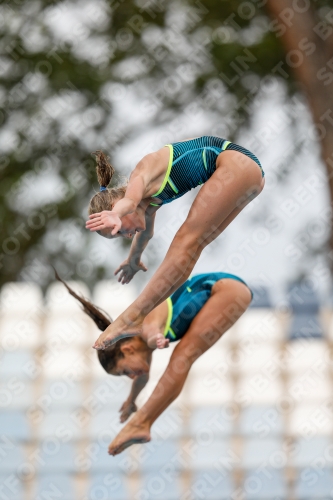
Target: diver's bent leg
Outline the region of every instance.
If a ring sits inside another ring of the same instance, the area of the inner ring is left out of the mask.
[[[115,342],[124,331],[133,332],[140,335],[142,331],[142,321],[149,312],[169,296],[188,278],[204,247],[212,241],[221,233],[228,223],[228,217],[233,214],[232,219],[242,210],[247,203],[261,192],[263,185],[261,171],[254,161],[242,154],[234,151],[225,151],[221,156],[225,155],[224,160],[219,166],[211,177],[202,187],[193,203],[186,220],[176,234],[166,255],[164,260],[142,292],[129,308],[112,324],[101,335],[94,345],[98,349],[102,349]],[[230,165],[224,162],[230,159]],[[242,162],[237,161],[240,155]]]
[[[247,308],[251,301],[251,293],[246,285],[233,279],[224,279],[219,281],[213,286],[212,295],[191,323],[190,327],[173,352],[168,365],[165,371],[147,402],[133,417],[109,446],[109,453],[116,455],[132,444],[140,442],[146,442],[150,440],[150,430],[151,426],[162,412],[177,398],[183,387],[192,364],[220,338],[237,320]]]

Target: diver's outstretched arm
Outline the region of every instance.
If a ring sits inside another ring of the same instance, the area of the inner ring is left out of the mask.
[[[154,232],[154,225],[156,213],[156,208],[154,213],[150,214],[146,212],[145,217],[146,229],[143,231],[136,234],[133,239],[128,257],[115,271],[115,275],[119,274],[118,278],[118,282],[125,284],[129,283],[136,273],[141,270],[145,272],[147,269],[141,261],[141,256],[146,247],[153,236]]]
[[[191,323],[190,327],[173,352],[168,365],[151,396],[145,404],[122,430],[109,446],[109,454],[116,455],[132,444],[150,441],[150,428],[159,415],[176,399],[182,389],[192,364],[220,338],[237,320],[247,308],[251,301],[251,294],[249,288],[244,284],[232,279],[224,279],[213,285],[212,295]]]
[[[120,409],[120,420],[122,423],[126,421],[132,413],[136,412],[137,408],[135,402],[137,398],[140,393],[144,388],[148,382],[149,378],[149,374],[144,374],[134,378],[129,396]]]

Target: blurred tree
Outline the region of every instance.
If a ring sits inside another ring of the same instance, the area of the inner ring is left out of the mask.
[[[332,208],[333,202],[333,1],[314,1],[306,0],[299,2],[292,0],[267,0],[267,9],[273,19],[271,26],[275,36],[281,40],[286,54],[280,64],[280,70],[288,79],[289,75],[286,71],[286,66],[290,67],[293,75],[297,81],[299,89],[305,94],[313,118],[314,126],[313,131],[321,147],[321,156],[326,168],[327,180]],[[332,213],[331,209],[327,222],[330,228],[328,243],[329,265],[333,273],[333,234]]]
[[[164,143],[178,135],[186,138],[186,122],[194,117],[209,115],[211,133],[233,139],[240,127],[249,125],[266,81],[282,81],[290,97],[302,93],[307,96],[320,142],[329,180],[331,200],[333,196],[332,164],[333,122],[331,114],[333,71],[332,0],[259,0],[252,2],[236,0],[179,1],[153,0],[65,0],[7,1],[0,5],[0,22],[2,55],[0,61],[0,101],[2,105],[0,141],[0,227],[2,238],[0,253],[0,284],[14,279],[33,279],[45,285],[50,278],[49,263],[53,263],[62,273],[93,282],[104,274],[108,255],[97,255],[88,234],[84,230],[84,218],[89,198],[97,185],[90,151],[103,148],[113,155],[141,129],[169,124]],[[295,121],[295,111],[290,100],[290,115]]]

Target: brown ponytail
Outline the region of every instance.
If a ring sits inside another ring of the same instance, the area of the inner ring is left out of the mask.
[[[92,319],[100,330],[103,331],[112,323],[112,319],[104,312],[95,306],[87,300],[72,290],[67,283],[60,278],[56,270],[54,268],[56,279],[64,284],[70,294],[82,304],[83,311]],[[122,344],[129,340],[129,337],[118,341],[117,343],[102,351],[97,351],[98,358],[102,366],[107,373],[115,367],[119,359],[123,357],[120,347]]]
[[[115,171],[113,167],[109,162],[109,158],[101,151],[99,150],[91,154],[96,155],[96,160],[97,164],[96,166],[97,178],[99,183],[101,187],[106,187],[110,184],[113,174],[114,176]]]
[[[97,161],[96,169],[97,177],[101,190],[91,198],[88,210],[89,214],[98,213],[104,210],[111,210],[116,202],[120,199],[124,197],[126,191],[127,185],[117,187],[109,188],[108,187],[115,172],[115,170],[109,162],[109,158],[101,151],[99,150],[91,154],[96,155],[96,163]]]

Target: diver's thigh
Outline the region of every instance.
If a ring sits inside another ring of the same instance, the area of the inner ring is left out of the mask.
[[[212,294],[208,300],[193,320],[188,330],[174,351],[174,355],[180,355],[183,353],[187,358],[192,363],[212,346],[233,325],[246,310],[251,301],[251,295],[250,291],[246,285],[238,281],[231,279],[224,279],[216,283]]]
[[[186,236],[204,245],[216,238],[222,231],[225,226],[223,224],[230,214],[234,214],[229,222],[230,223],[251,200],[261,192],[262,188],[262,180],[259,167],[253,162],[257,168],[251,174],[243,175],[240,167],[236,173],[231,166],[220,166],[202,187],[196,197],[192,205],[187,218],[183,224],[179,231],[179,236]],[[231,151],[232,155],[238,153]],[[245,157],[251,162],[253,161]]]

